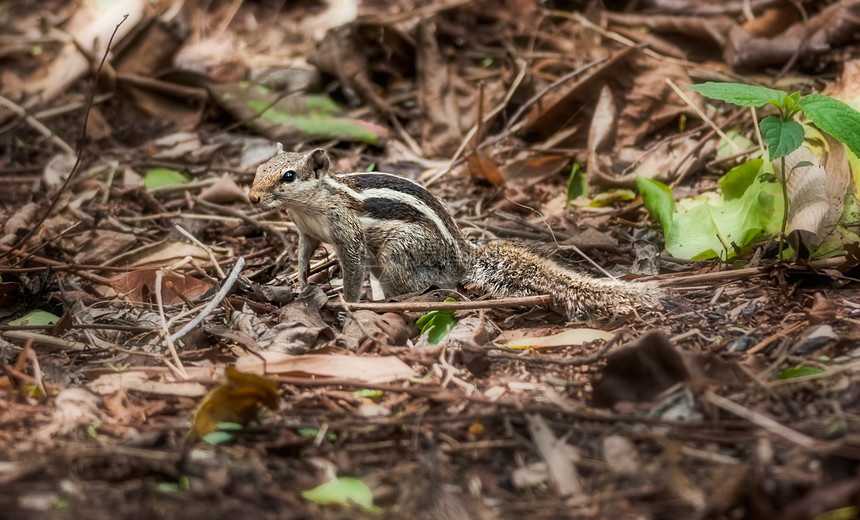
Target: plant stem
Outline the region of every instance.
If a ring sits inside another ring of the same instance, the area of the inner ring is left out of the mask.
[[[783,219],[781,227],[781,234],[778,251],[778,259],[782,261],[782,255],[786,240],[786,233],[787,223],[789,204],[787,190],[787,177],[785,169],[785,157],[783,156],[780,160],[780,181],[782,186],[783,198]]]

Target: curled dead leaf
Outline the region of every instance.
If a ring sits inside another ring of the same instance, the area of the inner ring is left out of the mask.
[[[277,406],[278,400],[278,385],[274,380],[254,374],[243,373],[231,365],[226,367],[224,381],[207,394],[198,406],[196,411],[187,437],[190,442],[195,442],[216,429],[219,422],[233,422],[245,425],[256,417],[260,404],[274,410]]]

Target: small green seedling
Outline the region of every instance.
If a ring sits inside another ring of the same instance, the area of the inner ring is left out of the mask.
[[[454,317],[454,310],[436,310],[428,313],[417,320],[416,325],[422,334],[429,331],[428,336],[428,342],[432,345],[436,344],[453,328],[457,321]],[[452,301],[457,301],[450,297],[445,299],[446,302]]]
[[[760,120],[759,127],[771,161],[780,160],[777,172],[777,179],[783,191],[783,216],[779,254],[781,258],[785,242],[789,208],[787,184],[789,178],[796,168],[810,165],[807,161],[786,172],[785,157],[801,146],[804,139],[804,130],[802,125],[795,120],[796,114],[803,112],[810,122],[820,129],[845,145],[856,155],[860,155],[860,113],[842,101],[820,94],[810,94],[802,97],[799,91],[789,94],[779,90],[739,83],[708,82],[703,84],[687,86],[705,96],[737,105],[756,108],[770,104],[777,108],[777,115],[770,115]]]

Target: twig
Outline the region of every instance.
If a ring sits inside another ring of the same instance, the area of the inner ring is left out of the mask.
[[[245,259],[241,256],[237,258],[236,263],[228,276],[224,281],[220,290],[214,295],[212,299],[201,312],[178,331],[167,338],[171,341],[177,341],[199,325],[220,303],[230,291],[236,282],[245,264]]]
[[[6,108],[17,115],[23,118],[31,127],[42,135],[49,138],[53,143],[65,153],[70,155],[74,153],[74,149],[37,119],[33,116],[29,115],[26,110],[0,94],[0,105]]]
[[[286,235],[272,226],[264,223],[240,211],[206,201],[197,196],[191,197],[195,203],[211,211],[221,212],[236,218],[246,223],[269,233],[275,237],[283,244],[286,250],[290,245]]]
[[[226,276],[223,270],[220,266],[212,250],[208,245],[204,244],[181,226],[177,224],[174,227],[178,232],[187,238],[199,247],[200,247],[206,251],[220,279],[222,279]]]
[[[665,81],[686,104],[710,127],[723,139],[730,145],[735,152],[740,152],[740,147],[732,140],[696,105],[690,99],[670,78],[665,78]]]
[[[464,310],[532,306],[548,305],[553,301],[549,295],[540,295],[515,298],[506,298],[482,301],[429,302],[347,302],[343,303],[330,301],[325,304],[325,308],[335,310],[370,310],[378,312],[421,312],[433,310]]]
[[[169,351],[173,359],[175,364],[172,364],[165,359],[165,362],[169,369],[182,379],[188,379],[189,376],[182,363],[175,348],[174,341],[169,334],[168,323],[165,315],[162,294],[163,271],[160,269],[155,272],[155,294],[160,318],[162,325],[162,333],[165,339]]]
[[[721,396],[711,393],[705,395],[704,399],[718,407],[749,421],[790,442],[803,448],[815,451],[826,451],[831,447],[831,443],[820,441],[781,424],[775,420],[760,413],[752,410]]]

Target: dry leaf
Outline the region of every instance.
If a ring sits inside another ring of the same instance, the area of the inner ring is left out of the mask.
[[[266,373],[294,377],[312,378],[317,377],[341,378],[372,383],[384,383],[409,378],[415,375],[412,369],[402,361],[392,356],[379,356],[367,357],[336,354],[308,354],[296,356],[273,352],[262,352],[262,356],[266,361]],[[255,355],[245,355],[237,360],[236,366],[242,371],[263,374],[263,361]]]
[[[156,274],[159,269],[140,269],[111,279],[112,286],[117,293],[124,295],[131,301],[150,304],[156,302]],[[180,297],[181,293],[188,301],[204,295],[212,288],[211,284],[188,275],[175,272],[164,272],[161,290],[163,304],[168,305],[185,301]]]
[[[602,330],[586,328],[572,328],[549,336],[527,337],[521,337],[507,341],[502,345],[511,348],[543,348],[582,345],[597,340],[602,340],[607,341],[615,336],[613,334]]]
[[[244,425],[255,418],[261,404],[273,410],[278,406],[278,386],[276,382],[268,378],[253,374],[243,373],[230,364],[225,370],[225,380],[206,395],[197,407],[188,436],[188,440],[193,442],[214,431],[220,422],[232,422]]]

